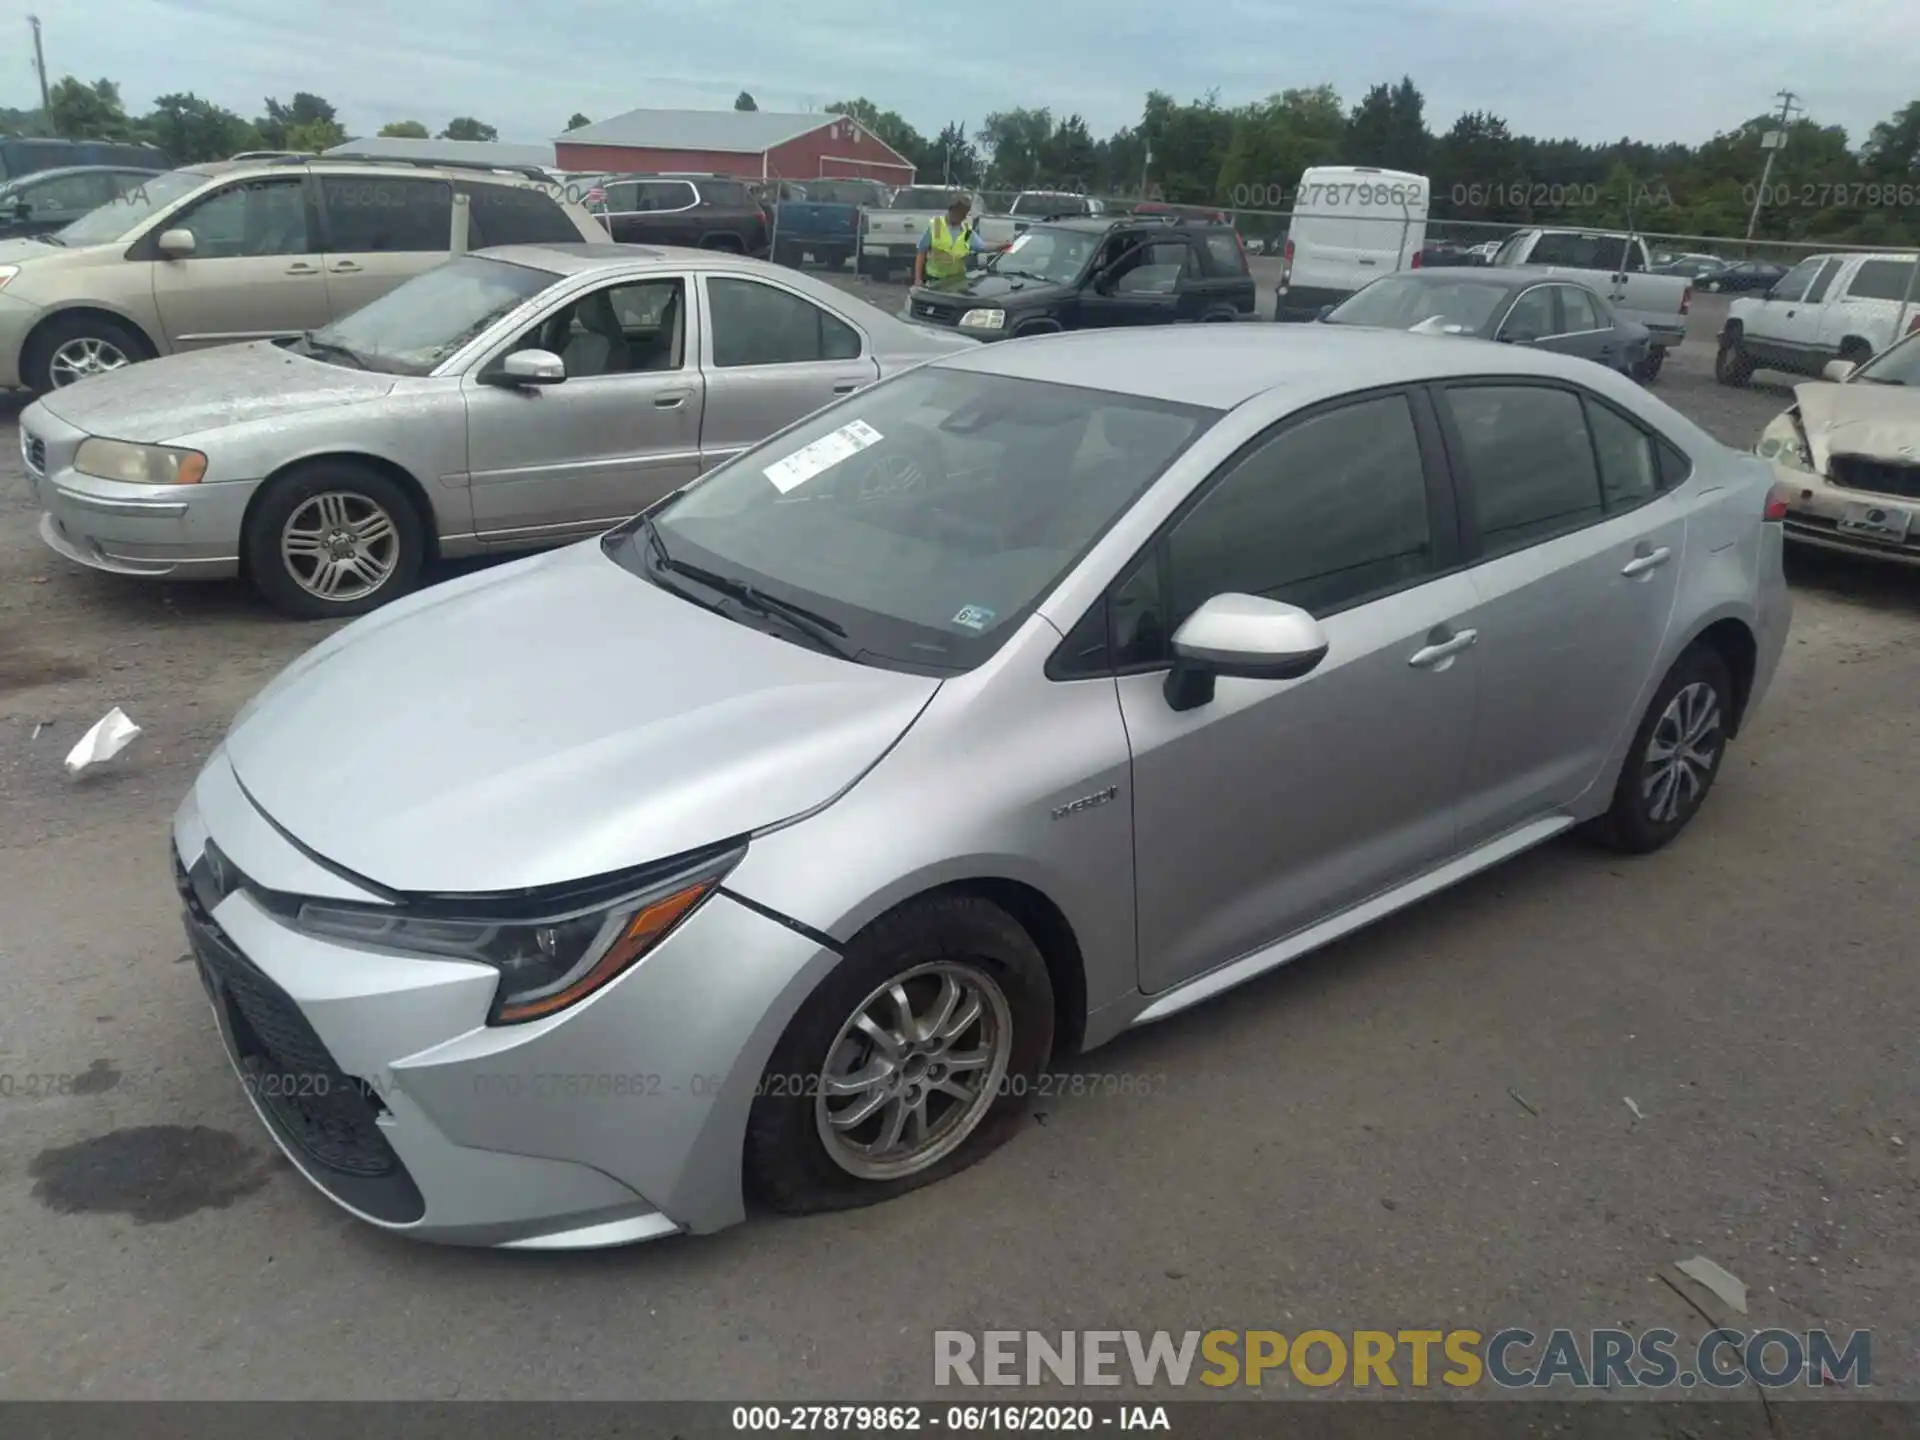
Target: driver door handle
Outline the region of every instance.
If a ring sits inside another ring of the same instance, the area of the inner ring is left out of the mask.
[[[1409,665],[1416,668],[1433,668],[1448,659],[1474,646],[1477,642],[1477,630],[1465,629],[1454,633],[1448,638],[1428,644],[1409,658]]]
[[[834,385],[833,393],[837,395],[844,395],[852,393],[861,387],[862,381],[844,381]]]
[[[296,262],[288,267],[285,273],[292,275],[320,274],[318,266],[304,262]]]
[[[1671,558],[1671,550],[1667,547],[1660,547],[1644,553],[1638,554],[1623,567],[1621,574],[1627,577],[1635,577],[1645,574],[1666,563]]]

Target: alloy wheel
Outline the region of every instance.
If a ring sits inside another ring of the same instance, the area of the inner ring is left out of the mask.
[[[1014,1049],[1011,1007],[999,983],[984,969],[966,962],[938,961],[911,968],[874,989],[855,1009],[834,1038],[815,1092],[816,1126],[827,1153],[842,1170],[865,1181],[894,1180],[926,1170],[959,1148],[994,1106]]]
[[[1718,694],[1712,685],[1695,680],[1675,693],[1657,722],[1649,739],[1643,768],[1642,791],[1650,820],[1667,825],[1681,818],[1699,804],[1722,748],[1721,713]]]
[[[49,361],[48,374],[54,388],[62,388],[83,379],[117,370],[130,363],[126,353],[110,341],[93,337],[78,337],[65,342],[55,349]]]
[[[400,530],[387,510],[364,494],[329,490],[309,497],[293,510],[281,531],[281,557],[289,576],[307,593],[337,604],[358,600],[381,588],[392,576],[400,558]]]

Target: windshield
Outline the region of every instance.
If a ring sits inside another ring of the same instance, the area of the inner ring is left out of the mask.
[[[995,258],[991,268],[996,274],[1070,284],[1077,280],[1098,246],[1100,236],[1079,231],[1034,227],[1013,239],[1009,250]]]
[[[424,375],[501,318],[552,285],[560,277],[548,271],[489,258],[467,256],[444,263],[408,281],[316,333],[304,344],[304,353],[323,360],[339,358],[363,368],[408,375]]]
[[[1499,284],[1464,279],[1435,282],[1388,276],[1370,284],[1334,308],[1325,319],[1330,323],[1408,330],[1420,326],[1445,333],[1481,334],[1508,292]]]
[[[1013,215],[1073,215],[1084,216],[1092,214],[1092,208],[1086,197],[1070,194],[1059,194],[1047,192],[1029,192],[1017,196],[1009,212]]]
[[[994,651],[1110,525],[1214,419],[1217,412],[1093,390],[932,366],[910,371],[816,415],[712,473],[650,517],[671,564],[662,562],[640,525],[624,527],[608,538],[608,550],[628,569],[708,603],[712,592],[674,572],[677,564],[750,585],[779,604],[804,606],[846,632],[835,648],[866,663],[933,674],[969,669]]]
[[[196,170],[175,170],[144,179],[132,185],[113,200],[96,208],[58,232],[58,239],[68,247],[110,243],[120,239],[137,227],[205,184],[213,176]]]
[[[1852,377],[1855,383],[1873,383],[1914,387],[1920,387],[1920,331],[1916,331],[1863,365]]]
[[[909,188],[896,192],[889,207],[896,210],[915,211],[945,211],[953,200],[954,191],[934,188]]]

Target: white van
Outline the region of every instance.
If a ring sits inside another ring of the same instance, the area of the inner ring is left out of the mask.
[[[1419,266],[1429,212],[1430,180],[1425,176],[1374,167],[1332,166],[1304,170],[1293,204],[1291,221],[1284,245],[1282,275],[1276,294],[1277,321],[1312,321],[1325,307],[1336,304],[1381,275]]]

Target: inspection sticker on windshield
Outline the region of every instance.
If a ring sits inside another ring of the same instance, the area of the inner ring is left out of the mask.
[[[776,488],[785,493],[882,439],[882,434],[863,421],[855,420],[763,469],[763,473]]]
[[[976,632],[983,631],[991,624],[997,613],[991,609],[976,605],[966,605],[956,614],[951,623],[965,627]]]

